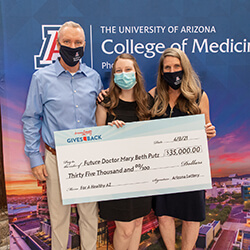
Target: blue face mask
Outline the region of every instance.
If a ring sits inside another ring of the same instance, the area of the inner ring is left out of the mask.
[[[122,73],[115,73],[114,76],[114,81],[121,89],[128,90],[132,88],[133,88],[136,83],[136,81],[135,72],[124,72]]]

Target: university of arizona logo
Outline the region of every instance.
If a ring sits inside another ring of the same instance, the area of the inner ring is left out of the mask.
[[[39,69],[44,67],[52,63],[56,60],[59,55],[59,52],[56,45],[56,41],[58,36],[58,31],[61,25],[42,25],[42,36],[43,42],[39,55],[35,55],[34,57],[34,61],[35,69]]]
[[[179,85],[181,82],[180,76],[179,78],[177,75],[176,80],[174,83],[175,85]]]

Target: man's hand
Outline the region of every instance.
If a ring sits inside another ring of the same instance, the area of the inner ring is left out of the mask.
[[[97,100],[100,104],[104,99],[106,95],[107,96],[109,92],[109,88],[105,89],[107,90],[102,90],[99,94],[97,98]]]
[[[42,181],[46,181],[46,177],[48,177],[48,173],[47,172],[46,167],[43,163],[42,165],[40,165],[36,167],[32,168],[32,172],[35,178],[38,180]]]

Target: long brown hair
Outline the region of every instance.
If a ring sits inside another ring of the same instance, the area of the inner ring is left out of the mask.
[[[110,100],[108,103],[104,104],[102,103],[103,106],[108,109],[108,110],[116,119],[116,116],[114,112],[114,108],[118,106],[119,100],[119,96],[121,92],[121,88],[116,85],[114,81],[114,77],[116,64],[119,59],[128,59],[132,61],[135,69],[136,75],[136,82],[137,82],[134,87],[134,95],[137,106],[136,112],[139,119],[140,120],[148,120],[150,117],[150,113],[148,105],[148,96],[144,86],[144,80],[136,59],[131,55],[126,53],[120,55],[115,59],[111,73],[111,78],[109,88],[109,96]]]
[[[191,64],[186,54],[182,50],[175,48],[167,48],[161,56],[159,63],[157,81],[157,94],[155,99],[155,103],[152,109],[152,116],[162,116],[166,111],[169,101],[169,95],[168,90],[169,88],[165,82],[163,75],[163,69],[164,59],[168,56],[175,57],[179,59],[183,70],[183,76],[180,89],[181,93],[177,100],[177,107],[183,112],[191,114],[199,114],[201,111],[199,107],[199,103],[197,103],[197,100],[200,100],[201,94],[201,84],[198,76],[193,69]]]

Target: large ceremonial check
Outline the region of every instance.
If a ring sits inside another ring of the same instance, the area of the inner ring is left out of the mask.
[[[211,176],[207,140],[204,126],[205,124],[204,115],[196,115],[168,119],[170,118],[148,121],[127,123],[121,129],[114,126],[104,126],[55,132],[55,138],[58,166],[63,204],[69,204],[134,197],[181,192],[186,191],[198,190],[211,188]]]

